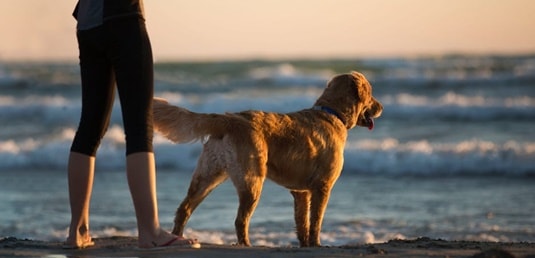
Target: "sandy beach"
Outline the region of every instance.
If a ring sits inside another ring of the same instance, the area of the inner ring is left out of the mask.
[[[96,246],[81,250],[63,250],[61,242],[50,242],[34,240],[12,238],[8,237],[0,240],[0,257],[44,257],[48,258],[73,257],[154,257],[158,258],[175,257],[218,257],[222,258],[255,257],[352,257],[358,256],[373,257],[535,257],[535,243],[513,243],[457,241],[448,241],[423,237],[411,240],[392,240],[385,243],[375,244],[363,244],[314,248],[280,247],[241,247],[226,245],[218,245],[203,243],[202,249],[186,249],[174,247],[152,250],[145,250],[137,248],[136,237],[112,237],[95,239]]]

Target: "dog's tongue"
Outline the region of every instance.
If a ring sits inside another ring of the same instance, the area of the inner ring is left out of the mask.
[[[368,124],[368,129],[371,130],[374,128],[374,120],[370,117],[366,117],[366,120]]]

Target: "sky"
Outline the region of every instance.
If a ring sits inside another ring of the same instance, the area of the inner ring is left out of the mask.
[[[457,53],[500,54],[535,53],[535,1],[531,0],[379,0],[373,1],[353,0],[145,0],[146,20],[156,61],[225,60],[233,59],[320,58],[388,57],[395,56],[436,55]],[[0,60],[77,60],[77,44],[75,36],[76,21],[71,15],[76,0],[0,0]]]

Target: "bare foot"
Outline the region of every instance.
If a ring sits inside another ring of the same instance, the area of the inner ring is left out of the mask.
[[[148,249],[166,247],[177,247],[196,248],[200,248],[201,246],[197,239],[188,239],[181,236],[177,236],[166,231],[161,231],[159,236],[155,239],[151,241],[141,241],[141,237],[139,243],[139,247]]]
[[[160,245],[159,245],[155,242],[153,242],[154,247],[179,247],[196,248],[200,248],[201,246],[199,242],[195,239],[189,239],[182,237],[178,236],[174,238],[173,238],[167,242]]]
[[[84,236],[76,236],[75,239],[68,237],[63,246],[64,249],[81,249],[94,246],[95,244],[91,237],[88,235]]]

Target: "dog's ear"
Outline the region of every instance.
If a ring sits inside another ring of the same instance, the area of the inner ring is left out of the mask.
[[[353,80],[353,82],[356,88],[356,96],[358,100],[364,102],[368,102],[371,95],[371,86],[365,77],[361,73],[354,71],[353,70],[350,74]]]

